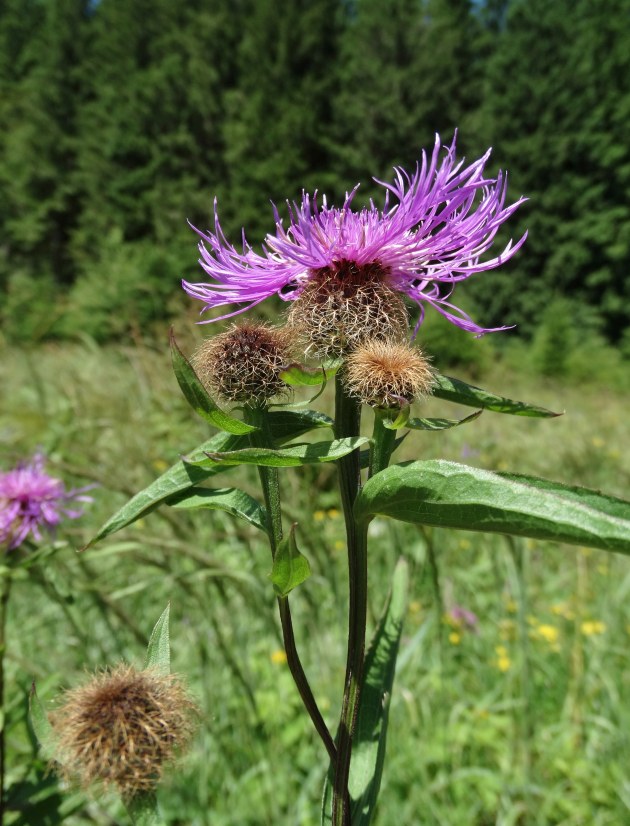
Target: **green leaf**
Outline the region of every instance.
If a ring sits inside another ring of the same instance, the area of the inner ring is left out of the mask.
[[[406,426],[409,419],[411,409],[409,404],[404,404],[400,409],[394,420],[387,416],[387,411],[381,410],[375,410],[375,416],[381,416],[383,424],[387,429],[396,430]]]
[[[211,489],[199,487],[193,487],[168,499],[168,504],[179,509],[194,509],[203,508],[217,510],[221,510],[243,519],[262,531],[267,532],[266,511],[255,499],[248,494],[240,490],[232,488],[218,489]]]
[[[311,574],[310,566],[308,560],[302,555],[297,546],[295,535],[296,524],[294,523],[291,527],[288,537],[284,538],[279,544],[273,562],[272,570],[269,576],[272,582],[276,596],[285,597],[296,587],[305,581]]]
[[[33,731],[40,745],[43,755],[47,760],[52,757],[51,743],[52,735],[52,727],[45,710],[37,694],[35,682],[33,681],[29,694],[29,717]]]
[[[367,437],[352,437],[338,440],[291,445],[285,448],[276,449],[251,447],[245,449],[226,452],[207,452],[206,458],[196,460],[189,464],[206,469],[221,465],[233,466],[247,464],[270,467],[287,467],[333,461],[343,457],[368,441]]]
[[[152,630],[147,649],[144,666],[145,669],[154,669],[160,674],[166,676],[170,674],[170,643],[169,630],[170,604],[169,602]]]
[[[328,416],[315,410],[280,410],[268,412],[268,422],[272,437],[277,442],[286,442],[316,428],[333,428],[334,420]]]
[[[406,613],[409,581],[408,564],[401,558],[395,568],[390,595],[366,656],[359,708],[350,769],[349,784],[352,813],[351,821],[354,826],[368,826],[372,819],[379,791],[385,756],[389,707],[403,622]],[[331,765],[325,783],[322,804],[322,826],[330,826],[331,819],[333,768]]]
[[[407,607],[409,577],[407,563],[401,558],[394,571],[390,596],[366,656],[360,702],[353,748],[349,780],[352,811],[351,823],[355,826],[368,826],[372,819],[380,787],[385,755],[389,708],[403,623]]]
[[[161,504],[170,504],[172,496],[176,503],[179,494],[194,487],[226,469],[230,466],[217,464],[204,469],[195,465],[178,461],[147,487],[138,493],[112,516],[100,529],[93,539],[85,546],[85,550],[107,536],[127,526],[149,513]],[[297,412],[284,410],[268,413],[268,420],[272,436],[279,443],[289,441],[313,429],[332,426],[334,421],[327,416],[316,411],[308,410]],[[205,458],[206,452],[221,451],[232,451],[247,445],[249,441],[248,437],[219,433],[198,447],[190,455],[188,459]]]
[[[474,413],[464,418],[460,419],[432,418],[417,418],[409,419],[406,425],[409,429],[418,430],[439,431],[452,428],[472,421],[478,418],[483,411],[479,410]]]
[[[431,460],[406,463],[385,469],[366,482],[355,503],[355,515],[358,520],[368,519],[378,514],[409,522],[441,527],[519,535],[540,539],[588,546],[630,554],[630,503],[598,492],[532,477],[492,472],[447,461]]]
[[[113,515],[100,529],[83,550],[87,549],[105,537],[127,526],[148,513],[171,497],[208,479],[222,470],[220,466],[204,469],[195,465],[179,461],[157,479],[137,494]],[[191,452],[190,458],[202,458],[206,451],[225,450],[229,451],[246,444],[249,440],[245,437],[219,433]]]
[[[183,393],[190,406],[204,419],[216,427],[235,435],[243,435],[256,429],[255,427],[233,417],[221,410],[209,395],[189,362],[178,347],[172,328],[170,334],[170,342],[173,368],[178,382]]]
[[[435,377],[435,384],[431,395],[462,405],[486,409],[494,412],[532,417],[554,417],[562,415],[541,407],[495,395],[457,379],[438,374]]]
[[[281,379],[287,384],[293,386],[317,386],[326,381],[336,373],[339,368],[312,368],[296,363],[290,365],[279,374]]]
[[[159,815],[157,803],[157,798],[155,793],[147,793],[138,796],[129,801],[124,802],[133,826],[160,826],[163,822]]]

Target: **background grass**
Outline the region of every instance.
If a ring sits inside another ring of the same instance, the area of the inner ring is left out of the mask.
[[[269,552],[259,533],[221,514],[161,509],[81,556],[75,552],[126,499],[209,435],[208,428],[184,404],[171,371],[165,343],[100,348],[89,341],[20,351],[3,344],[0,356],[0,444],[3,470],[40,447],[50,456],[50,468],[70,485],[97,484],[92,505],[15,585],[10,604],[8,660],[8,761],[12,824],[125,824],[115,800],[88,801],[80,792],[61,790],[38,753],[26,721],[26,696],[34,677],[43,702],[52,703],[61,686],[75,685],[89,671],[123,659],[142,664],[147,635],[167,602],[172,601],[173,668],[187,677],[202,709],[203,724],[191,753],[159,794],[166,823],[241,826],[318,823],[318,802],[326,768],[325,754],[302,711],[283,657],[272,590],[268,580]],[[630,821],[629,731],[630,563],[620,555],[481,534],[425,530],[378,519],[371,525],[370,580],[372,626],[382,605],[396,558],[403,552],[413,564],[413,586],[392,703],[388,754],[377,824],[484,826],[488,824],[619,824]],[[449,363],[467,362],[468,375],[485,388],[567,412],[562,418],[540,421],[485,413],[473,424],[442,433],[409,435],[398,459],[441,457],[498,470],[511,469],[604,490],[628,498],[630,475],[628,401],[621,362],[614,358],[571,384],[569,366],[556,376],[541,377],[541,358],[516,345],[500,355],[488,344],[467,339],[463,350],[447,353]],[[300,546],[310,558],[314,575],[292,598],[299,647],[315,693],[332,728],[338,718],[345,659],[346,588],[342,520],[337,508],[333,467],[289,469],[283,475],[287,520],[297,521]],[[256,473],[236,468],[229,477],[256,496]],[[474,612],[479,621],[470,628],[450,615],[456,605]],[[432,399],[424,409],[427,415],[466,412]],[[439,353],[439,330],[426,327],[429,345]],[[182,346],[194,348],[192,332]],[[322,407],[332,405],[327,390]],[[435,364],[448,373],[445,359]]]

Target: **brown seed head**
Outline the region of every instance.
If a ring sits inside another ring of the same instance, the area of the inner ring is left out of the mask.
[[[333,266],[314,271],[297,299],[293,302],[289,315],[288,323],[297,331],[305,346],[307,354],[322,359],[333,359],[344,357],[368,338],[372,340],[403,340],[407,337],[408,315],[403,299],[387,285],[387,272],[377,264],[371,264],[360,267],[349,261],[340,261]]]
[[[262,402],[287,391],[287,387],[278,374],[291,362],[291,348],[292,334],[287,331],[262,324],[245,322],[234,326],[203,343],[193,358],[193,365],[200,379],[209,392],[216,393],[229,402]]]
[[[404,402],[410,403],[415,399],[425,396],[430,392],[434,379],[432,368],[420,350],[405,343],[378,340],[367,342],[356,349],[347,360],[344,373],[344,381],[349,392],[363,403],[371,406],[387,408],[400,408]]]
[[[196,709],[181,681],[173,675],[162,675],[152,670],[138,671],[132,667],[122,664],[110,671],[95,675],[88,683],[65,693],[62,705],[50,716],[62,775],[84,787],[96,784],[106,787],[115,787],[125,801],[153,790],[162,777],[165,768],[188,743],[193,732]]]

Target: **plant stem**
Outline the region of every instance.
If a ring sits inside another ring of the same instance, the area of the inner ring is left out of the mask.
[[[370,453],[369,477],[371,477],[388,466],[391,455],[395,447],[396,435],[397,431],[385,426],[385,422],[390,422],[394,420],[398,411],[393,411],[385,409],[374,408],[374,421],[373,434]]]
[[[288,597],[284,596],[277,599],[284,644],[289,668],[303,703],[324,746],[332,763],[337,760],[337,748],[322,716],[301,663],[296,646]],[[269,538],[272,555],[275,559],[276,552],[283,535],[282,528],[281,501],[278,472],[276,468],[258,466],[258,470],[263,492],[268,521]],[[250,441],[253,447],[274,447],[269,429],[266,408],[257,408],[245,407],[245,418],[248,423],[256,425],[259,429],[250,433]]]
[[[0,826],[4,823],[5,805],[5,771],[6,747],[5,738],[6,720],[4,704],[4,669],[6,646],[6,621],[11,582],[11,572],[7,567],[0,575],[0,711],[2,718],[0,722]]]
[[[367,611],[367,526],[358,526],[354,518],[353,506],[360,487],[360,470],[359,451],[355,450],[338,461],[339,479],[347,536],[349,579],[349,616],[347,660],[343,702],[337,739],[337,759],[335,767],[333,787],[332,826],[349,826],[351,815],[349,803],[348,784],[353,739],[359,706],[364,659]],[[359,403],[347,394],[341,380],[336,377],[335,437],[341,438],[359,435],[361,408]]]

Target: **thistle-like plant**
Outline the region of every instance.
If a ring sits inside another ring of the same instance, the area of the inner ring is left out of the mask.
[[[542,407],[506,398],[441,374],[409,340],[417,333],[425,306],[435,308],[460,328],[479,334],[487,331],[450,303],[450,294],[461,280],[499,267],[521,247],[525,237],[487,258],[497,232],[524,199],[506,206],[506,177],[489,178],[484,172],[488,153],[468,167],[455,159],[455,141],[444,153],[438,138],[430,157],[424,154],[413,175],[397,169],[394,184],[387,184],[384,208],[352,209],[355,189],[338,208],[304,194],[301,205],[292,205],[287,229],[276,212],[276,232],[268,236],[261,255],[245,244],[241,253],[227,241],[216,217],[214,232],[201,233],[201,265],[211,282],[183,286],[208,309],[236,304],[238,314],[276,293],[292,303],[287,326],[279,334],[288,349],[274,348],[270,359],[269,328],[252,338],[253,324],[219,334],[194,358],[195,369],[172,340],[173,365],[180,385],[192,408],[220,432],[195,449],[129,502],[100,529],[93,543],[134,521],[157,506],[222,509],[265,533],[271,550],[271,579],[277,599],[288,663],[303,702],[329,758],[321,823],[336,826],[368,826],[373,816],[384,764],[388,709],[405,607],[408,575],[404,557],[392,572],[391,594],[366,655],[365,644],[368,597],[368,525],[379,515],[420,525],[517,535],[630,553],[630,504],[594,491],[511,473],[496,473],[448,461],[422,460],[392,464],[392,457],[407,431],[420,431],[423,439],[437,439],[445,428],[472,424],[481,412],[545,418],[558,415]],[[279,478],[284,469],[323,462],[336,462],[347,541],[349,602],[346,673],[338,729],[329,732],[300,660],[289,608],[289,593],[308,578],[310,566],[299,550],[295,525],[286,533]],[[316,387],[335,377],[335,415],[331,419],[315,408],[270,405],[292,386]],[[214,486],[215,477],[240,464],[258,467],[263,500],[238,489]],[[430,392],[443,400],[476,409],[464,419],[414,417],[410,410]],[[408,326],[404,297],[421,306],[420,320],[413,331]],[[298,346],[316,365],[289,361]],[[372,421],[372,437],[362,435],[361,418],[366,413]],[[261,343],[251,349],[243,345],[243,338]]]

